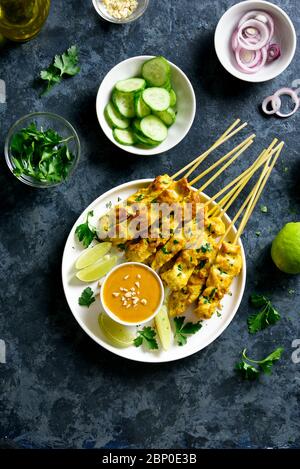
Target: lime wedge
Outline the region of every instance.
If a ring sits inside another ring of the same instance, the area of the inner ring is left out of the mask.
[[[80,270],[91,265],[100,260],[103,256],[107,254],[111,248],[112,244],[113,243],[108,242],[104,242],[97,244],[91,248],[86,248],[78,258],[75,265],[76,269]]]
[[[80,280],[84,282],[90,282],[98,280],[108,273],[117,263],[117,257],[110,255],[106,255],[99,261],[81,270],[76,273],[76,277]]]
[[[128,347],[132,345],[134,337],[128,328],[114,321],[105,313],[101,313],[98,319],[100,328],[112,344],[118,347]]]
[[[166,306],[164,305],[163,305],[160,310],[157,314],[154,319],[155,320],[155,324],[162,346],[164,350],[168,350],[171,344],[171,327],[168,315],[168,311]]]

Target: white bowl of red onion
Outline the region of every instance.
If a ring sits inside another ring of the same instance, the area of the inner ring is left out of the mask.
[[[264,0],[247,0],[233,6],[225,12],[218,23],[215,33],[215,48],[218,58],[225,69],[235,77],[248,82],[262,82],[270,80],[280,75],[290,64],[295,54],[297,38],[294,26],[288,15],[278,6]]]

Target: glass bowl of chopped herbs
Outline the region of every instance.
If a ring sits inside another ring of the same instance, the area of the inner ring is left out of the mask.
[[[71,124],[67,120],[60,116],[52,113],[44,112],[35,112],[27,115],[19,119],[10,129],[7,136],[4,149],[6,161],[13,174],[22,182],[33,187],[42,188],[49,188],[60,184],[70,177],[76,166],[80,156],[80,142],[77,133]]]

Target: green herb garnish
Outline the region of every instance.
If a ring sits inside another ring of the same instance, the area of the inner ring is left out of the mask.
[[[250,298],[252,305],[256,308],[262,308],[261,311],[256,314],[251,315],[248,319],[247,324],[248,322],[248,327],[249,333],[253,334],[264,329],[270,325],[274,325],[277,321],[281,319],[280,315],[274,307],[269,299],[262,295],[253,294]]]
[[[121,250],[125,250],[126,248],[126,244],[124,243],[120,243],[116,245],[118,246],[117,247]]]
[[[170,254],[170,250],[169,252],[165,246],[164,245],[161,249],[161,250],[165,255]]]
[[[158,349],[158,344],[156,338],[156,334],[155,330],[151,327],[147,326],[149,327],[145,327],[141,330],[137,331],[138,335],[133,341],[135,346],[138,347],[144,344],[146,348],[151,349],[149,350],[154,350]]]
[[[184,324],[185,319],[186,318],[182,316],[180,317],[175,317],[174,320],[175,328],[175,332],[174,336],[176,341],[179,346],[184,346],[187,342],[187,336],[192,335],[199,331],[202,327],[202,323],[200,321],[196,323],[189,322]]]
[[[80,69],[78,65],[78,52],[77,47],[74,45],[61,55],[56,55],[53,62],[47,69],[40,72],[41,79],[47,81],[47,86],[42,94],[49,92],[55,85],[61,82],[62,78],[67,77],[73,76],[79,73]]]
[[[86,222],[76,227],[75,233],[77,236],[80,242],[87,248],[91,243],[94,239],[97,239],[96,229],[94,227],[90,227],[89,222],[89,218],[93,216],[93,211],[89,211],[87,215]]]
[[[31,177],[41,182],[52,182],[50,183],[60,182],[67,177],[72,166],[75,158],[74,154],[68,148],[67,143],[75,137],[71,136],[66,138],[61,137],[57,132],[52,129],[43,130],[42,127],[39,131],[33,121],[29,126],[18,131],[12,138],[10,149],[12,157],[12,161],[15,167],[13,171],[18,178],[22,175]]]
[[[142,201],[144,199],[144,195],[143,194],[139,194],[141,195],[136,196],[135,201],[138,202]]]
[[[88,307],[93,303],[95,302],[95,297],[93,292],[91,288],[89,287],[88,287],[84,289],[80,297],[79,298],[78,302],[80,306],[84,306]]]
[[[267,213],[268,211],[268,210],[267,206],[263,206],[263,204],[260,208],[260,211],[263,213]]]
[[[281,346],[265,358],[261,360],[253,360],[248,358],[246,354],[246,349],[243,350],[242,355],[242,361],[236,364],[235,368],[239,373],[243,379],[248,380],[255,380],[259,376],[260,372],[267,374],[271,374],[274,363],[280,359],[282,354],[284,350]]]

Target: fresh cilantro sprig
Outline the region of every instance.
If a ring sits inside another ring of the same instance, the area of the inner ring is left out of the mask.
[[[79,73],[80,69],[78,65],[78,52],[77,47],[74,45],[61,55],[56,55],[53,62],[46,70],[41,70],[40,75],[41,79],[46,81],[47,85],[42,95],[48,92],[56,85],[61,82],[63,78],[73,76]]]
[[[242,353],[242,358],[241,362],[237,363],[235,368],[242,378],[246,380],[256,380],[262,371],[265,374],[271,374],[274,363],[280,359],[282,354],[284,350],[282,347],[278,347],[278,348],[265,358],[261,360],[254,360],[247,357],[246,353],[247,349],[244,349]]]
[[[79,241],[87,248],[91,243],[94,239],[97,239],[97,236],[96,229],[89,224],[89,218],[93,216],[93,211],[89,211],[85,222],[81,224],[76,227],[75,233],[77,236]]]
[[[159,348],[158,345],[156,338],[156,332],[152,327],[148,326],[137,332],[138,336],[133,341],[135,346],[138,347],[142,345],[143,344],[147,348],[150,350],[156,350]]]
[[[73,136],[66,138],[61,137],[57,132],[50,128],[46,130],[42,128],[38,129],[33,121],[29,126],[20,130],[13,135],[10,146],[10,150],[14,167],[14,174],[18,177],[25,175],[42,182],[52,182],[50,183],[60,182],[67,177],[72,166],[75,156],[69,149],[68,142],[73,139]]]
[[[95,297],[93,292],[91,288],[89,286],[82,291],[81,295],[78,300],[79,305],[88,307],[93,303],[95,302]]]
[[[184,324],[185,319],[186,318],[182,316],[180,317],[175,317],[174,320],[175,328],[175,332],[174,336],[176,341],[179,346],[184,346],[187,342],[187,337],[194,334],[200,330],[202,326],[201,322],[200,321],[196,323],[188,322]]]
[[[253,294],[250,298],[251,304],[256,308],[262,308],[258,313],[253,315],[249,316],[247,323],[248,323],[248,327],[249,333],[253,334],[264,329],[270,325],[274,325],[277,321],[281,319],[281,317],[277,310],[275,309],[270,300],[266,297],[262,295]]]

